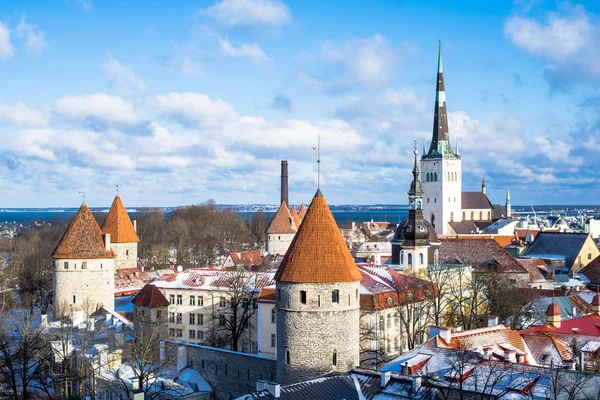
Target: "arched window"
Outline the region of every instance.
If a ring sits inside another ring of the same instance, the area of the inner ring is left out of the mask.
[[[418,210],[422,209],[422,203],[423,202],[419,201],[417,203],[417,208]]]
[[[424,264],[424,256],[421,252],[419,255],[419,264],[422,265]]]
[[[466,214],[464,211],[462,214],[462,220],[465,220],[466,218]]]
[[[439,264],[439,251],[437,248],[434,252],[434,263],[435,265]]]
[[[471,212],[471,220],[474,220],[474,212]]]
[[[491,213],[492,212],[488,211],[488,220],[491,220]]]
[[[404,252],[402,249],[400,252],[400,264],[404,264]]]
[[[458,175],[455,171],[454,176],[454,180],[457,181],[458,181]]]
[[[453,222],[454,222],[454,215],[452,211],[450,214],[450,221]]]
[[[438,182],[437,181],[438,179],[437,175],[437,172],[435,172],[434,175],[434,181]]]
[[[429,182],[430,180],[430,174],[428,171],[425,176],[426,176],[426,182]]]
[[[408,256],[408,265],[412,265],[412,254],[409,253]]]
[[[435,229],[435,217],[433,213],[431,215],[431,224]]]
[[[332,356],[332,364],[333,366],[337,366],[337,352],[335,349]]]
[[[480,210],[479,215],[479,220],[480,220],[484,219],[482,217],[482,213]]]

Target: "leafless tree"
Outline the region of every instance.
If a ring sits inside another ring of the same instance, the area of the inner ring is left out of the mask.
[[[383,329],[381,329],[381,324],[379,316],[376,311],[361,311],[360,321],[359,352],[361,363],[366,366],[374,366],[378,368],[383,364],[391,360],[386,354],[385,345],[385,340],[386,340]],[[371,319],[374,313],[375,324],[371,324]],[[374,349],[372,346],[373,342],[375,344]]]

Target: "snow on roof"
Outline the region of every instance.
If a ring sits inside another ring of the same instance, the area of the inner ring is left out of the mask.
[[[227,290],[239,284],[236,280],[242,279],[244,284],[248,286],[248,290],[257,290],[274,284],[274,272],[244,272],[228,270],[219,270],[204,268],[191,268],[179,273],[164,275],[152,283],[157,287],[163,289],[201,289],[209,291],[216,291]]]

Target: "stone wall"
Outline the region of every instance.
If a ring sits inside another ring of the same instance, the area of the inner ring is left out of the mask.
[[[359,281],[339,283],[305,283],[301,284],[293,283],[277,282],[277,382],[283,384],[287,384],[306,380],[334,372],[346,372],[359,364],[359,324],[360,310]],[[339,290],[339,302],[332,302],[332,290]],[[306,304],[301,302],[301,291],[306,291]]]
[[[266,234],[266,250],[269,254],[274,255],[276,254],[285,255],[292,241],[296,234]]]
[[[55,259],[53,267],[53,305],[55,314],[59,312],[68,314],[73,310],[81,310],[90,314],[102,306],[114,309],[114,259],[109,257],[104,259]],[[68,263],[66,269],[64,263]]]
[[[260,380],[275,381],[276,363],[275,359],[254,355],[182,342],[174,339],[165,343],[169,357],[177,358],[179,348],[183,348],[187,359],[185,364],[189,367],[197,370],[211,385],[216,396],[216,400],[226,400],[256,391],[256,382]]]
[[[137,267],[137,247],[138,243],[134,242],[130,243],[111,243],[111,248],[115,253],[115,268],[118,269],[134,268]]]

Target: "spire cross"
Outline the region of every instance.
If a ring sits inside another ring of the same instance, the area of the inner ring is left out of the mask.
[[[86,193],[85,191],[79,191],[79,195],[80,194],[82,195],[83,203],[85,203],[85,199]]]
[[[119,186],[120,185],[116,184],[116,190],[117,196],[119,193]]]
[[[321,136],[319,132],[317,139],[318,139],[318,143],[316,147],[313,147],[313,150],[317,150],[318,156],[317,160],[318,168],[318,190],[320,187],[320,161],[321,163],[320,156],[320,144]]]

